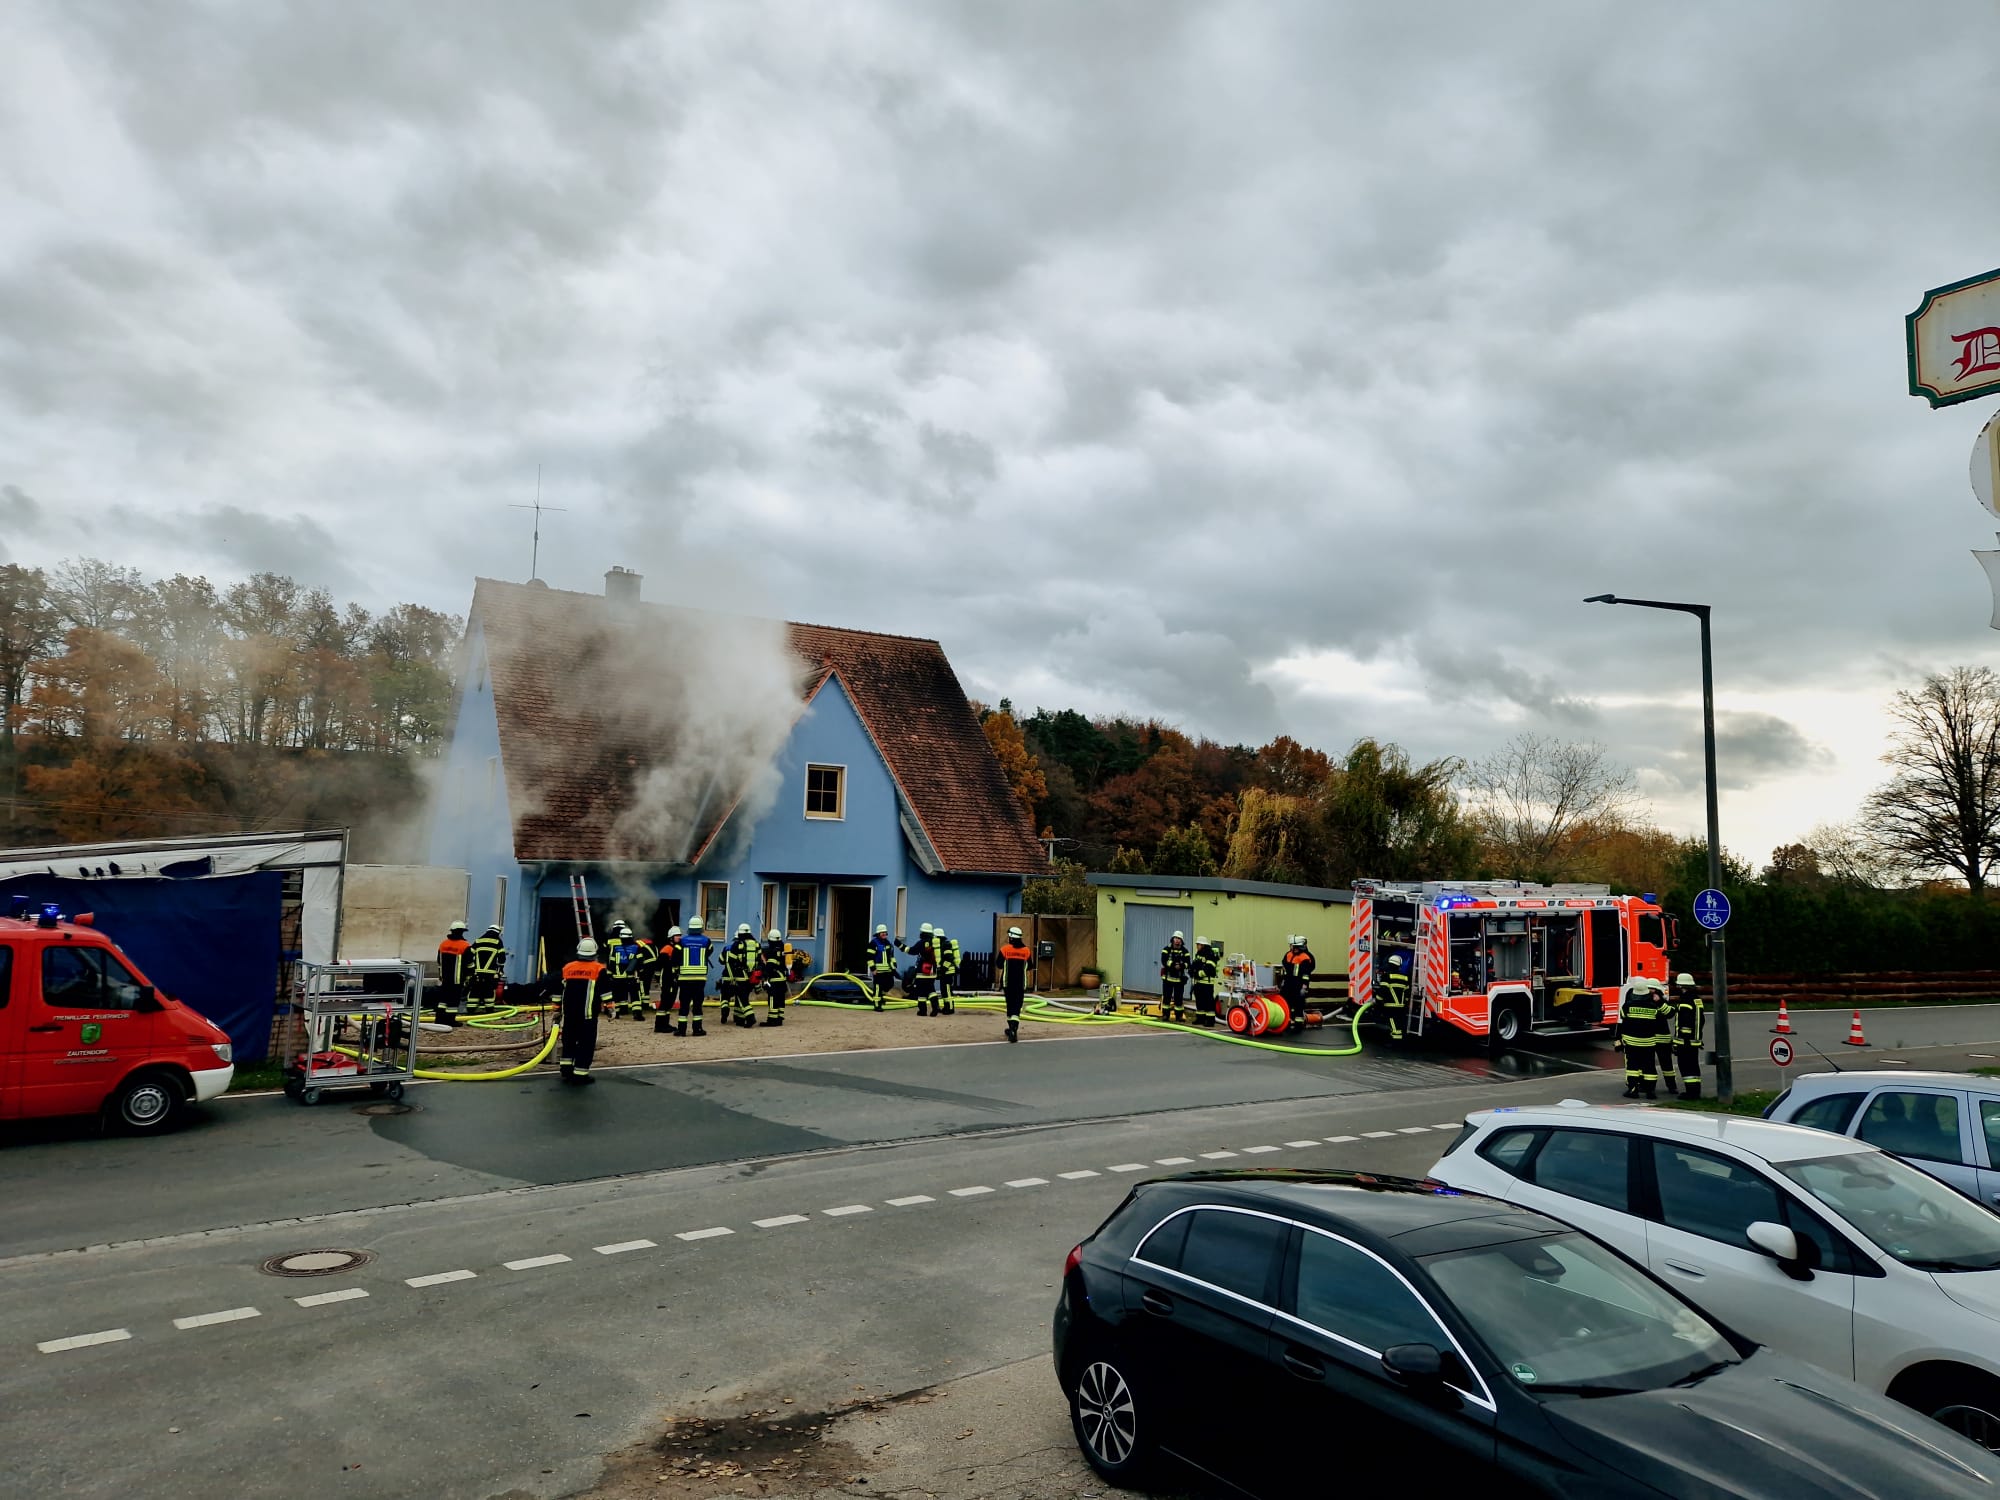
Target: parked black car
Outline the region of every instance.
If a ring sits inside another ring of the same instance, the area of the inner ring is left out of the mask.
[[[1755,1345],[1717,1324],[1617,1252],[1547,1216],[1433,1184],[1353,1173],[1195,1173],[1143,1184],[1069,1257],[1054,1322],[1054,1357],[1080,1447],[1095,1470],[1114,1485],[1143,1486],[1172,1458],[1269,1500],[1315,1492],[1339,1473],[1400,1476],[1399,1491],[1503,1497],[1905,1497],[2000,1496],[2000,1458],[1852,1382]]]

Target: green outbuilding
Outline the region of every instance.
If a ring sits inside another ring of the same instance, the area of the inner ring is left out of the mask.
[[[1157,995],[1160,987],[1159,953],[1175,931],[1183,932],[1190,950],[1201,937],[1219,942],[1223,956],[1241,953],[1266,966],[1283,957],[1290,934],[1304,933],[1322,978],[1345,973],[1352,894],[1350,890],[1209,877],[1098,874],[1087,877],[1096,891],[1098,964],[1108,982],[1135,993]]]

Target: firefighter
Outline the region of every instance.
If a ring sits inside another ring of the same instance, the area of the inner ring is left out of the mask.
[[[589,1084],[595,1081],[589,1072],[597,1040],[598,1010],[609,970],[598,958],[598,944],[587,936],[578,943],[575,957],[562,971],[560,1075],[566,1084]]]
[[[1186,1021],[1190,1014],[1187,1008],[1185,994],[1191,959],[1183,933],[1175,930],[1166,946],[1161,950],[1160,961],[1162,996],[1162,1019]]]
[[[769,932],[759,955],[757,977],[761,981],[765,994],[766,1014],[762,1025],[770,1027],[782,1026],[789,990],[789,968],[792,952],[780,929],[773,927]]]
[[[1215,1024],[1216,989],[1220,973],[1218,945],[1212,945],[1206,938],[1197,936],[1190,971],[1196,1025],[1212,1028]]]
[[[901,943],[896,944],[902,952],[915,958],[911,974],[905,984],[905,991],[916,999],[918,1016],[929,1016],[936,979],[936,965],[932,923],[921,923],[917,942],[914,946]]]
[[[1017,1044],[1028,976],[1036,967],[1034,952],[1024,941],[1021,927],[1009,927],[1006,941],[998,951],[1000,987],[1005,1001],[1006,1025],[1006,1040]]]
[[[1381,1010],[1392,1040],[1402,1040],[1402,1019],[1407,1012],[1410,990],[1410,954],[1407,949],[1394,948],[1384,956],[1378,983],[1381,993]]]
[[[1701,1069],[1701,1051],[1704,1039],[1704,1006],[1693,975],[1681,972],[1674,980],[1671,1007],[1675,1016],[1675,1039],[1676,1069],[1685,1099],[1700,1099],[1702,1092]]]
[[[715,944],[704,933],[702,917],[696,916],[690,919],[688,932],[680,941],[680,964],[678,972],[675,1029],[676,1037],[688,1037],[690,1020],[694,1037],[706,1036],[703,1020],[703,1007]]]
[[[682,955],[682,930],[678,925],[670,926],[666,937],[656,951],[656,965],[660,978],[659,1000],[654,1020],[654,1031],[660,1035],[672,1031],[674,1004],[679,985]]]
[[[1658,1079],[1657,1054],[1663,1042],[1661,1021],[1662,1001],[1656,981],[1641,978],[1631,981],[1626,988],[1620,1007],[1618,1044],[1625,1054],[1626,1086],[1623,1097],[1655,1100]]]
[[[1306,975],[1301,973],[1301,962],[1310,961],[1310,952],[1305,949],[1303,937],[1296,935],[1288,935],[1287,948],[1283,956],[1273,967],[1274,983],[1280,995],[1285,999],[1293,1014],[1297,1014],[1303,1005]]]
[[[608,981],[606,1010],[611,1019],[616,1020],[627,1007],[635,1016],[640,1010],[640,978],[643,955],[628,925],[616,920],[609,931],[605,955]]]
[[[722,1014],[725,1020],[740,1027],[755,1025],[750,1011],[753,986],[751,974],[756,965],[759,946],[748,924],[741,922],[722,952],[722,969],[719,987]]]
[[[658,949],[654,942],[645,937],[634,937],[640,952],[637,967],[637,1000],[632,1010],[633,1019],[643,1019],[650,1006],[654,983],[662,969]]]
[[[956,941],[948,938],[942,928],[933,927],[932,937],[938,975],[935,1001],[933,1008],[935,1014],[955,1014],[954,999],[962,956],[961,947]]]
[[[439,986],[435,1010],[438,1021],[448,1026],[455,1026],[457,1009],[464,1003],[468,976],[467,954],[471,946],[466,937],[467,922],[461,920],[450,923],[446,937],[440,944],[438,952]]]
[[[469,1012],[486,1010],[491,1008],[499,992],[503,970],[508,953],[504,945],[501,926],[497,922],[487,927],[480,937],[470,944],[467,959],[469,970],[467,990]]]
[[[887,924],[877,924],[870,945],[868,972],[874,991],[874,1004],[877,1011],[883,1010],[887,999],[897,980],[896,945],[890,937]]]

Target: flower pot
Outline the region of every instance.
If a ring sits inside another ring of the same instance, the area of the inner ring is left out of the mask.
[[[1102,981],[1101,976],[1096,974],[1083,974],[1081,978],[1081,985],[1087,991],[1094,991],[1098,989]]]

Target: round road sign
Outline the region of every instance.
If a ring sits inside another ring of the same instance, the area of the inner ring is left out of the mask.
[[[1772,1062],[1781,1068],[1789,1066],[1793,1059],[1793,1048],[1791,1042],[1783,1036],[1772,1037],[1769,1048],[1769,1052]]]
[[[1730,904],[1725,894],[1718,889],[1711,888],[1701,891],[1693,900],[1693,914],[1696,922],[1705,929],[1712,931],[1721,929],[1729,920],[1731,913]]]

